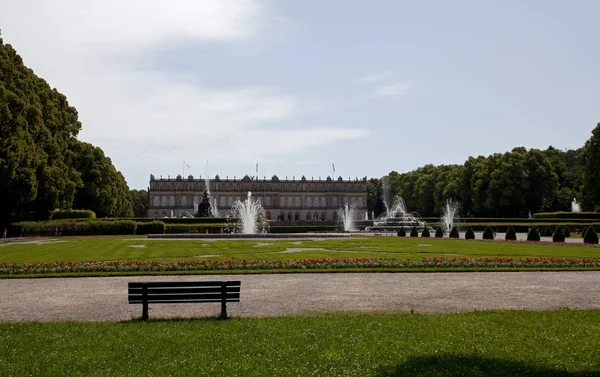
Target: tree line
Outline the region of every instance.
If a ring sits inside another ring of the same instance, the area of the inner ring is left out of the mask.
[[[147,193],[135,190],[131,193],[124,178],[100,148],[76,139],[82,126],[76,109],[69,104],[65,96],[49,86],[45,80],[35,75],[33,71],[25,66],[21,58],[14,49],[0,38],[0,224],[22,219],[46,220],[51,210],[68,208],[93,210],[98,217],[130,217],[137,213],[145,212],[140,206],[147,206]]]
[[[406,173],[390,172],[388,176],[381,179],[372,178],[368,182],[368,205],[370,210],[375,209],[375,203],[387,186],[393,194],[403,197],[409,210],[416,211],[423,216],[440,216],[447,199],[461,202],[461,215],[469,217],[527,217],[531,214],[542,211],[570,211],[573,199],[580,201],[583,211],[600,211],[600,123],[592,130],[592,135],[581,149],[562,151],[551,146],[545,150],[531,149],[520,147],[504,153],[498,153],[487,156],[470,157],[461,165],[427,165]]]

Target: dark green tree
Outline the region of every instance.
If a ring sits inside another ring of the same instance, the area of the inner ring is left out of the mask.
[[[435,238],[443,238],[444,234],[444,233],[442,229],[443,228],[438,227],[435,233]]]
[[[562,229],[563,233],[566,239],[567,238],[571,236],[571,235],[570,231],[568,227],[569,226],[564,226]]]
[[[552,237],[553,242],[564,242],[565,240],[565,236],[561,228],[562,227],[557,227]]]
[[[465,234],[465,239],[469,240],[473,240],[475,239],[475,235],[473,229],[470,227],[469,226]]]
[[[506,232],[505,236],[505,240],[512,240],[512,241],[516,240],[516,233],[512,226],[509,226]]]
[[[459,232],[457,227],[453,227],[450,232],[449,234],[449,238],[459,238]]]
[[[425,226],[422,232],[421,237],[430,237],[430,233],[428,228],[426,227],[428,226]]]
[[[404,228],[402,226],[398,232],[397,231],[397,236],[401,237],[405,237],[406,236],[406,232]]]
[[[584,239],[584,243],[587,244],[597,244],[599,243],[599,239],[597,233],[594,228],[595,227],[590,226],[585,234]]]
[[[148,217],[148,204],[149,206],[148,199],[148,192],[145,190],[138,190],[134,189],[130,190],[130,194],[133,205],[133,216],[137,218],[139,217],[143,218],[144,217]]]
[[[530,228],[530,229],[527,236],[527,241],[540,241],[540,235],[538,229],[534,226]],[[556,229],[560,229],[560,226],[559,228]]]
[[[410,233],[410,237],[418,237],[418,230],[417,232],[416,227],[413,227]]]
[[[591,138],[585,143],[583,157],[583,183],[581,199],[582,208],[586,211],[600,211],[600,127],[600,122],[593,130]]]
[[[483,239],[488,240],[493,240],[494,238],[494,233],[490,227],[488,227],[490,226],[486,227],[483,233]]]

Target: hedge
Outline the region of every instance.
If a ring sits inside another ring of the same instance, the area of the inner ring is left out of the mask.
[[[516,240],[516,234],[514,229],[512,228],[514,227],[509,227],[507,231],[506,232],[505,236],[505,240]]]
[[[325,232],[333,232],[340,231],[340,227],[335,225],[309,225],[303,226],[299,225],[297,226],[270,226],[269,233],[302,233]]]
[[[589,244],[597,244],[599,243],[599,239],[597,233],[594,229],[595,228],[590,227],[586,232],[584,238],[584,243]]]
[[[428,226],[425,226],[422,232],[421,237],[430,237],[430,233],[427,227]]]
[[[493,230],[489,227],[486,227],[483,233],[483,239],[488,240],[493,240],[494,238],[494,234]]]
[[[563,242],[565,241],[565,237],[564,233],[560,227],[557,227],[553,235],[552,236],[552,241],[555,242]]]
[[[470,227],[469,227],[466,232],[465,235],[465,239],[469,240],[473,240],[475,239],[475,235],[473,229]]]
[[[435,237],[438,238],[443,238],[444,234],[443,230],[441,229],[443,228],[438,227],[435,233]]]
[[[450,238],[459,238],[459,232],[457,227],[452,227],[452,228],[449,235]]]
[[[66,210],[58,210],[50,212],[50,220],[73,219],[96,219],[96,213],[90,210],[76,210],[68,209]]]
[[[17,223],[12,226],[12,232],[11,236],[16,236],[20,235],[20,230],[23,226],[23,236],[27,237],[38,236],[54,236],[58,233],[62,236],[100,235],[135,235],[136,223],[130,220],[126,220],[94,222],[82,222],[67,220],[61,220],[59,221],[37,222],[23,222]]]
[[[529,231],[527,235],[527,241],[540,241],[540,235],[538,230],[536,227],[532,227]],[[558,229],[560,229],[559,227]]]
[[[402,226],[398,232],[397,231],[397,236],[402,237],[406,237],[406,232],[404,228]]]
[[[544,219],[548,218],[559,219],[584,219],[588,220],[591,219],[600,220],[600,212],[540,212],[542,213],[537,213],[533,215],[533,219]]]
[[[205,225],[201,224],[166,224],[164,233],[169,234],[192,233],[206,233],[208,230],[208,233],[220,233],[221,229],[227,233],[232,233],[232,227],[227,224],[219,225],[215,225],[209,224]]]
[[[418,230],[417,232],[416,227],[413,226],[413,227],[410,233],[410,237],[418,237]]]
[[[164,234],[166,229],[165,223],[161,221],[154,221],[150,222],[136,222],[136,230],[135,235],[159,234]]]

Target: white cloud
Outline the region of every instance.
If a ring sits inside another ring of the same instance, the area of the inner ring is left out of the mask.
[[[383,81],[391,77],[392,73],[389,71],[384,71],[382,72],[378,72],[366,75],[361,77],[356,80],[358,83],[365,84],[369,84],[378,82]]]
[[[382,71],[373,73],[360,77],[356,81],[363,88],[368,88],[370,93],[367,97],[401,97],[407,94],[408,90],[411,86],[410,82],[400,82],[395,79],[393,73],[390,71]]]
[[[374,92],[375,95],[386,97],[397,97],[405,95],[410,87],[410,83],[399,82],[401,83],[396,83],[388,85],[381,86],[375,89]]]
[[[172,73],[140,70],[129,65],[124,56],[131,58],[181,39],[194,39],[212,43],[252,43],[269,13],[257,0],[175,0],[168,2],[153,0],[55,0],[0,0],[0,22],[5,43],[13,44],[28,66],[69,98],[70,103],[78,109],[84,127],[80,138],[100,146],[124,174],[133,187],[140,187],[138,175],[145,177],[156,168],[167,164],[179,166],[182,158],[190,160],[194,157],[204,160],[209,156],[212,162],[260,161],[278,158],[310,148],[364,136],[367,131],[332,127],[293,130],[277,126],[298,116],[318,102],[313,99],[305,101],[277,88],[256,86],[227,89],[197,84],[196,77],[176,76]]]

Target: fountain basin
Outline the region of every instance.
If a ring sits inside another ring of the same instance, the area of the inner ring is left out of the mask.
[[[147,238],[156,239],[291,239],[308,238],[312,239],[317,238],[344,238],[354,236],[357,234],[351,233],[255,233],[251,234],[237,233],[220,234],[208,233],[184,233],[182,234],[149,234]]]

